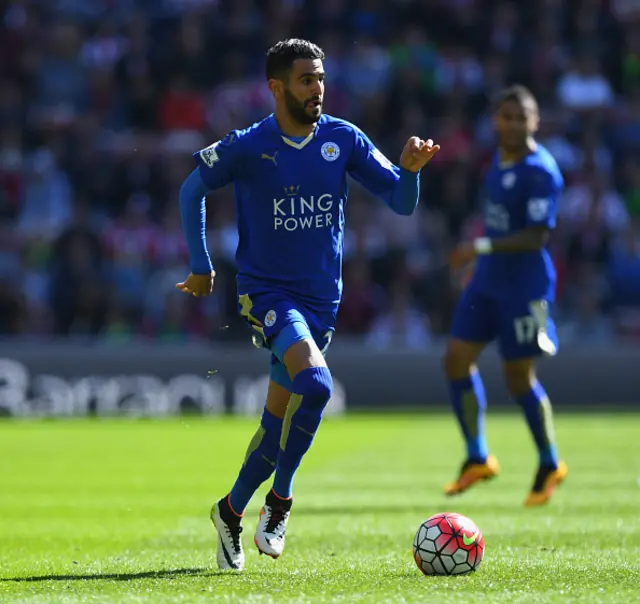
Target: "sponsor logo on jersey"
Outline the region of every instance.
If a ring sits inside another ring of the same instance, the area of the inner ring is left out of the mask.
[[[274,198],[272,207],[273,211],[273,226],[275,231],[284,231],[291,232],[299,230],[326,228],[333,226],[333,210],[335,201],[331,193],[324,193],[320,195],[300,195],[300,185],[290,185],[283,188],[285,195],[280,198]]]
[[[516,181],[516,174],[513,172],[507,172],[503,174],[501,181],[503,188],[507,189],[511,189],[514,185]]]
[[[508,211],[501,205],[488,202],[485,207],[484,214],[484,218],[485,224],[488,229],[500,232],[508,232],[510,228],[510,217]]]

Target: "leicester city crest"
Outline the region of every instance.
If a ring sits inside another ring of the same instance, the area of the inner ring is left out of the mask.
[[[324,159],[331,162],[337,160],[340,154],[340,149],[338,145],[332,142],[327,142],[322,145],[321,149],[321,153]]]

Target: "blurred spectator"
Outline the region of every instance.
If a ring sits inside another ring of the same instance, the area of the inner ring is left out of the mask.
[[[84,65],[90,69],[108,70],[112,70],[114,66],[120,59],[125,51],[126,45],[125,39],[118,30],[116,24],[109,20],[98,23],[97,30],[93,36],[86,40],[80,52]]]
[[[615,307],[640,307],[640,232],[636,229],[630,229],[620,239],[614,248],[609,269],[609,277],[611,281],[612,295],[612,301]]]
[[[576,175],[573,184],[568,186],[559,213],[563,220],[562,229],[570,229],[585,222],[594,211],[597,213],[597,220],[602,223],[605,228],[615,232],[625,229],[629,222],[629,215],[623,199],[619,193],[613,188],[609,175],[595,172],[595,168],[592,164],[586,171]]]
[[[353,98],[353,103],[357,106],[366,103],[368,99],[381,93],[386,89],[390,74],[391,61],[387,50],[368,36],[363,36],[355,40],[351,52],[346,61],[345,74],[348,90]]]
[[[79,50],[81,30],[76,25],[69,23],[61,23],[53,26],[46,54],[39,56],[36,74],[36,95],[34,99],[36,108],[36,115],[44,126],[52,127],[66,125],[76,119],[86,108],[88,100],[88,68],[83,64]]]
[[[623,174],[623,184],[622,188],[624,193],[624,199],[626,207],[632,219],[636,222],[640,219],[640,157],[629,157],[624,167]]]
[[[633,229],[629,229],[614,247],[609,268],[609,277],[611,285],[611,295],[617,331],[619,335],[637,342],[640,341],[640,227]]]
[[[38,149],[28,160],[28,165],[25,175],[24,197],[17,220],[17,228],[25,237],[53,239],[64,228],[71,218],[72,197],[73,193],[68,177],[59,167],[51,149]]]
[[[119,303],[127,315],[139,318],[142,310],[148,273],[153,257],[154,244],[158,234],[158,227],[154,224],[147,222],[146,217],[149,201],[146,196],[140,194],[131,198],[124,213],[104,233],[105,249],[109,259],[110,280]]]
[[[390,289],[390,303],[388,311],[380,316],[373,324],[365,342],[375,349],[406,348],[413,350],[427,350],[431,341],[431,335],[427,317],[418,311],[412,298],[409,283],[400,277],[392,285]]]
[[[98,335],[103,329],[109,300],[104,265],[103,249],[97,233],[92,227],[89,208],[83,204],[78,204],[72,223],[61,234],[53,244],[50,265],[50,297],[53,314],[53,332],[60,335]]]
[[[358,335],[366,334],[382,310],[385,298],[384,290],[372,280],[371,267],[366,256],[360,256],[346,263],[345,274],[346,287],[343,294],[343,299],[338,313],[337,330],[341,332]]]
[[[568,109],[581,110],[596,110],[611,106],[614,99],[613,93],[610,83],[601,71],[597,57],[590,53],[584,53],[576,57],[574,66],[560,77],[557,92],[560,103]]]

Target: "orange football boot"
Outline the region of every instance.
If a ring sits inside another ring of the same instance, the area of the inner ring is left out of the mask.
[[[559,461],[557,469],[546,467],[540,467],[535,477],[533,486],[531,491],[524,503],[525,506],[532,507],[542,505],[548,502],[556,488],[563,482],[569,472],[565,462]]]
[[[446,485],[444,491],[445,495],[450,496],[462,493],[478,482],[493,478],[499,474],[500,468],[498,461],[493,455],[489,455],[485,463],[479,463],[468,461],[464,463],[456,480]]]

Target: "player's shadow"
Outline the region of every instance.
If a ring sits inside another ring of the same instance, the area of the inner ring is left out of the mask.
[[[206,576],[212,576],[219,573],[206,568],[181,568],[168,570],[150,571],[135,573],[115,573],[77,574],[55,575],[44,575],[24,577],[0,578],[0,582],[23,582],[27,583],[32,582],[59,581],[85,581],[100,580],[123,581],[130,581],[148,579],[171,579],[183,577]]]
[[[429,509],[433,512],[434,506],[444,509],[463,507],[463,509],[470,504],[469,500],[459,499],[443,501],[435,499],[430,503],[409,504],[405,503],[390,503],[353,505],[345,504],[337,505],[331,504],[314,506],[310,505],[301,505],[295,510],[296,516],[329,516],[351,514],[390,514],[405,513],[425,514]],[[509,501],[503,504],[492,503],[492,509],[497,513],[502,512],[511,513],[513,509],[513,503]]]
[[[295,510],[296,516],[321,516],[325,515],[330,516],[335,515],[356,514],[391,514],[400,512],[405,513],[421,513],[425,511],[425,505],[409,505],[397,503],[399,504],[387,504],[373,505],[369,504],[357,505],[332,505],[332,504],[321,506],[301,506]]]

